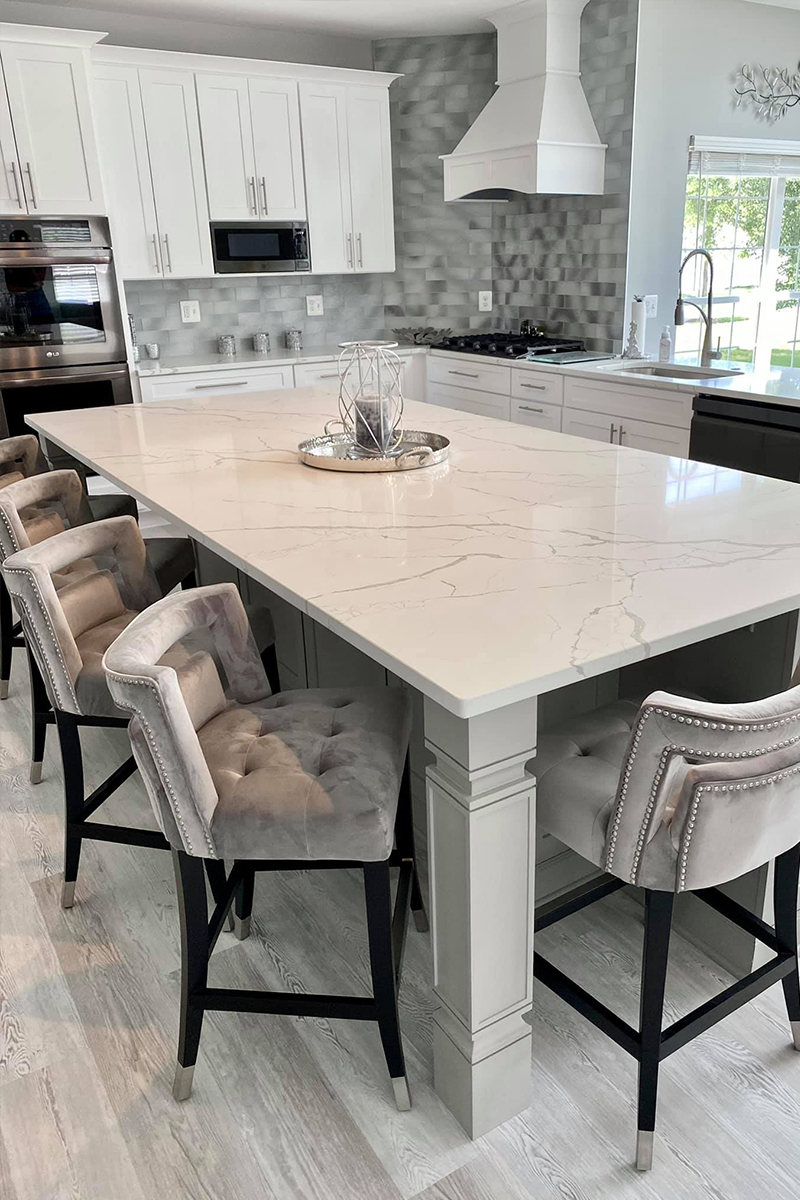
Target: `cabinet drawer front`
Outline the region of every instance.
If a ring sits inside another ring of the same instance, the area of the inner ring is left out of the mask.
[[[297,364],[294,368],[295,386],[316,386],[332,388],[338,391],[340,377],[337,360],[327,362],[308,364]]]
[[[292,366],[242,371],[228,370],[175,375],[164,378],[144,376],[141,381],[142,402],[150,402],[196,398],[200,399],[206,396],[223,395],[294,387]]]
[[[427,390],[427,403],[438,405],[479,415],[505,420],[509,420],[509,398],[494,394],[482,392],[454,385],[429,382]]]
[[[537,404],[542,401],[550,404],[562,404],[563,400],[564,386],[563,376],[555,374],[547,374],[537,369],[511,368],[511,395],[521,400]]]
[[[473,360],[467,360],[434,354],[428,356],[427,375],[429,382],[479,390],[505,396],[509,395],[511,371],[509,367]]]
[[[562,421],[562,408],[560,404],[552,404],[540,403],[536,400],[519,400],[512,397],[510,405],[510,421],[522,424],[550,430],[554,432],[560,432]]]
[[[639,387],[624,382],[618,383],[580,379],[571,379],[566,377],[564,388],[564,402],[567,407],[613,416],[644,420],[688,429],[691,421],[692,403],[692,393],[674,390]]]

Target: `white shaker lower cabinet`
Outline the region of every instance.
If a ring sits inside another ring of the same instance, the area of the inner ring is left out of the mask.
[[[684,457],[688,455],[692,402],[692,394],[673,388],[650,388],[631,383],[615,381],[606,376],[598,380],[571,376],[565,371],[563,432],[603,442],[633,447],[667,455]]]
[[[388,85],[356,86],[300,81],[300,101],[312,272],[316,274],[391,271],[395,270]]]
[[[4,24],[0,29],[2,61],[16,151],[9,161],[15,163],[10,197],[13,210],[26,211],[35,216],[103,214],[105,210],[88,83],[90,47],[102,34]],[[0,117],[0,130],[4,155],[9,155],[11,144],[6,123],[7,110]]]
[[[208,213],[194,77],[191,71],[147,68],[139,71],[150,164],[158,223],[162,267],[165,276],[188,277],[212,274],[212,261]]]
[[[510,421],[517,423],[550,430],[552,432],[562,432],[562,408],[559,404],[539,403],[534,400],[519,400],[512,397],[510,411]]]
[[[688,456],[689,448],[689,431],[657,424],[652,422],[631,420],[627,418],[620,422],[617,438],[618,445],[684,458]]]
[[[428,379],[426,399],[428,403],[501,420],[509,421],[509,397],[454,385],[432,382]]]
[[[93,87],[96,104],[96,125],[101,163],[111,222],[112,244],[121,275],[131,278],[154,278],[163,275],[154,196],[151,180],[138,70],[132,66],[99,63],[95,66]]]
[[[295,387],[293,369],[290,365],[249,368],[240,370],[227,368],[201,372],[190,372],[160,375],[145,375],[140,377],[141,398],[144,403],[195,399],[199,401],[206,397],[234,396],[246,393]]]

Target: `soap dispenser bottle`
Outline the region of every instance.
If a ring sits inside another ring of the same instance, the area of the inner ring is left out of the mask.
[[[672,360],[672,340],[669,326],[664,326],[660,339],[659,346],[659,362],[668,363]]]

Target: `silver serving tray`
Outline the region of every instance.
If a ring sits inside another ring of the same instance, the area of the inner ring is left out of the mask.
[[[398,448],[389,456],[360,456],[355,453],[351,435],[344,433],[317,436],[301,443],[298,448],[302,462],[310,466],[328,470],[362,472],[393,472],[431,466],[447,459],[450,442],[446,436],[432,433],[405,430]]]

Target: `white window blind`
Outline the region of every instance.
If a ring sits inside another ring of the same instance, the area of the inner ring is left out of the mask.
[[[689,157],[689,172],[705,175],[731,175],[794,178],[800,178],[800,142],[793,142],[763,139],[740,139],[697,137],[690,138]]]

